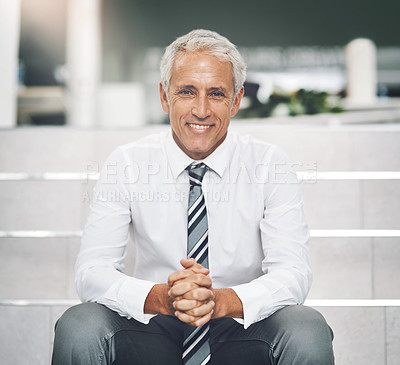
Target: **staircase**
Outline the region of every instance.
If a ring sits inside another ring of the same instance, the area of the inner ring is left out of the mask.
[[[322,312],[335,332],[334,346],[337,365],[399,365],[400,351],[400,124],[389,123],[344,125],[283,123],[279,124],[262,121],[234,121],[231,128],[281,146],[293,160],[301,181],[309,226],[311,230],[311,254],[314,271],[314,283],[306,303]],[[8,364],[50,364],[54,323],[68,307],[79,302],[73,286],[73,268],[96,174],[107,156],[116,146],[168,128],[168,126],[154,126],[139,129],[119,130],[90,130],[66,128],[25,128],[0,131],[0,337],[0,352]],[[128,265],[128,274],[133,268]]]

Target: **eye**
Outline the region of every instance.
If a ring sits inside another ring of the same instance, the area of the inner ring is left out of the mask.
[[[219,98],[225,97],[225,94],[223,92],[219,91],[215,91],[211,93],[211,96]]]
[[[178,94],[180,95],[184,95],[186,96],[191,95],[193,94],[191,90],[187,89],[183,89],[179,91]]]

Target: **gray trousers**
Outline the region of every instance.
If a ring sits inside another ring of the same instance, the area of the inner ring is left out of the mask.
[[[56,325],[52,365],[88,365],[92,364],[137,365],[169,365],[182,364],[183,325],[176,317],[160,315],[156,316],[146,325],[133,319],[129,320],[120,316],[115,312],[97,303],[85,303],[71,308],[65,312]],[[210,331],[211,364],[248,365],[330,365],[335,363],[332,347],[333,333],[321,314],[314,309],[304,306],[288,306],[259,322],[255,323],[245,330],[242,325],[229,318],[210,320]]]

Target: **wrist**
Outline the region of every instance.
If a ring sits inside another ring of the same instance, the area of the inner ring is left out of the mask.
[[[213,318],[218,318],[225,317],[226,315],[226,310],[224,302],[221,296],[221,289],[212,289],[214,297],[213,299],[215,304],[214,309]]]
[[[243,306],[241,301],[233,289],[227,288],[229,289],[212,289],[214,294],[214,300],[215,304],[213,318],[229,317],[238,318],[243,318]]]
[[[173,309],[169,299],[168,293],[171,287],[167,284],[155,284],[150,291],[145,301],[144,306],[144,312],[147,314],[161,314],[168,315],[173,313]]]

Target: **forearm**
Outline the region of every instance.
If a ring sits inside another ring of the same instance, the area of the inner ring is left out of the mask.
[[[170,287],[168,284],[155,284],[150,291],[145,301],[144,306],[144,314],[157,314],[172,315],[174,312],[170,298],[168,294]]]
[[[213,289],[214,296],[214,300],[215,304],[213,318],[228,317],[239,318],[243,318],[243,306],[241,301],[233,289],[228,288],[226,289]]]

